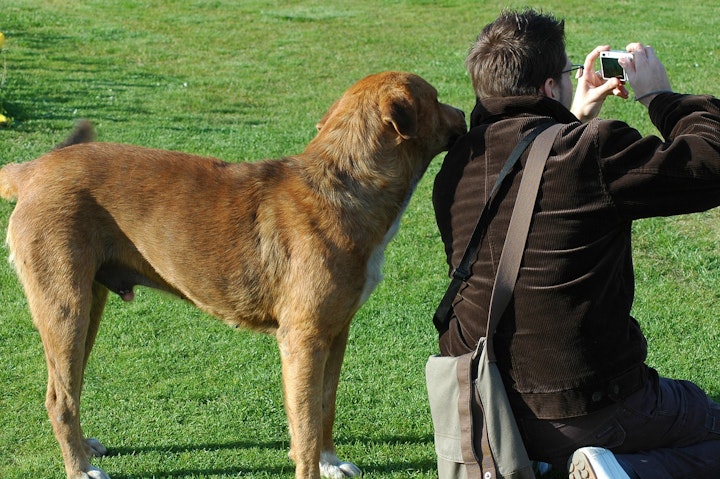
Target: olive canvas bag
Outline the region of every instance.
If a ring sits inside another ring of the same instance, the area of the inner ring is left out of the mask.
[[[440,334],[447,330],[453,302],[462,284],[470,277],[469,268],[487,228],[489,206],[505,178],[528,146],[535,140],[525,166],[493,287],[485,337],[480,340],[475,351],[458,357],[433,355],[426,363],[426,379],[433,424],[439,479],[535,479],[534,472],[520,435],[496,362],[492,338],[505,309],[511,299],[526,241],[542,173],[555,137],[563,125],[549,122],[534,128],[515,148],[503,167],[484,207],[459,266],[453,273],[453,279],[434,316],[434,323]]]

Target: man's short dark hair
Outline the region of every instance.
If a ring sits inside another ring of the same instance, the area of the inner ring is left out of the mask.
[[[539,95],[542,86],[548,78],[560,79],[561,74],[567,63],[565,45],[564,20],[558,20],[554,16],[529,9],[521,11],[504,10],[496,20],[484,27],[470,51],[466,60],[466,66],[470,75],[476,95],[480,98],[531,95]]]

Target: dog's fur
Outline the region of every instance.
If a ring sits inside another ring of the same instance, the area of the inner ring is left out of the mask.
[[[83,377],[109,291],[129,301],[137,284],[157,288],[181,297],[231,325],[241,325],[276,335],[281,355],[284,395],[291,436],[291,453],[299,478],[338,477],[359,475],[358,467],[336,459],[332,435],[337,387],[351,318],[377,285],[385,246],[394,234],[404,207],[431,159],[467,130],[462,112],[438,101],[435,89],[419,77],[408,73],[386,72],[361,79],[336,102],[318,124],[319,132],[303,153],[280,160],[233,164],[186,154],[119,144],[88,142],[92,129],[85,123],[61,147],[29,163],[7,165],[0,172],[0,195],[18,200],[9,222],[7,243],[45,349],[48,372],[46,406],[70,479],[103,479],[109,476],[89,464],[89,457],[107,452],[96,439],[85,439],[80,427],[79,406]]]

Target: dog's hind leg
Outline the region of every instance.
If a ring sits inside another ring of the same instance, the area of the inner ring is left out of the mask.
[[[87,340],[92,337],[87,306],[80,304],[51,304],[43,299],[34,298],[31,302],[33,317],[41,336],[45,351],[48,374],[48,380],[45,406],[57,440],[60,444],[68,478],[77,479],[104,479],[108,476],[88,463],[89,456],[106,452],[105,448],[96,440],[85,440],[80,423],[80,401],[84,368],[87,363],[86,353],[91,347]]]
[[[51,305],[35,300],[31,310],[42,339],[45,350],[48,373],[46,408],[56,437],[61,447],[68,478],[77,479],[107,479],[107,474],[91,466],[88,460],[90,456],[104,454],[107,450],[95,439],[85,440],[80,423],[80,402],[84,371],[97,327],[97,322],[91,324],[87,301],[71,304]]]
[[[79,241],[58,241],[52,245],[40,244],[20,235],[29,231],[28,224],[23,228],[17,228],[11,223],[9,234],[9,243],[13,252],[17,271],[25,290],[34,323],[40,334],[45,352],[48,376],[46,407],[56,438],[61,448],[68,479],[110,479],[103,471],[90,465],[88,459],[89,453],[102,451],[102,447],[94,439],[88,442],[84,438],[80,423],[80,399],[85,365],[94,340],[107,292],[93,286],[93,273],[87,259],[77,248]],[[62,248],[66,243],[73,246]]]
[[[96,282],[93,282],[92,291],[92,302],[90,312],[90,320],[85,344],[85,348],[83,368],[83,377],[91,351],[92,351],[99,328],[101,318],[108,296],[108,289]],[[107,454],[107,450],[101,442],[94,438],[87,438],[85,441],[85,448],[89,457],[99,457]]]

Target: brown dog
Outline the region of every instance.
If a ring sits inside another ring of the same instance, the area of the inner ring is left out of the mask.
[[[134,285],[143,285],[172,292],[231,325],[241,325],[276,335],[281,355],[285,403],[291,436],[291,453],[298,478],[341,477],[361,474],[356,466],[337,459],[332,438],[336,393],[351,318],[377,285],[385,247],[396,231],[401,213],[430,161],[467,130],[462,112],[438,101],[435,89],[416,75],[388,71],[365,78],[349,89],[331,108],[318,125],[319,132],[302,154],[274,161],[234,164],[180,153],[119,144],[87,143],[91,128],[82,126],[66,143],[83,143],[62,147],[28,163],[7,165],[0,172],[0,194],[7,199],[18,199],[8,227],[7,243],[47,355],[48,379],[46,406],[57,439],[61,446],[68,479],[103,479],[109,476],[88,462],[89,457],[107,452],[96,439],[85,439],[80,427],[79,405],[84,372],[109,291],[132,301]]]

